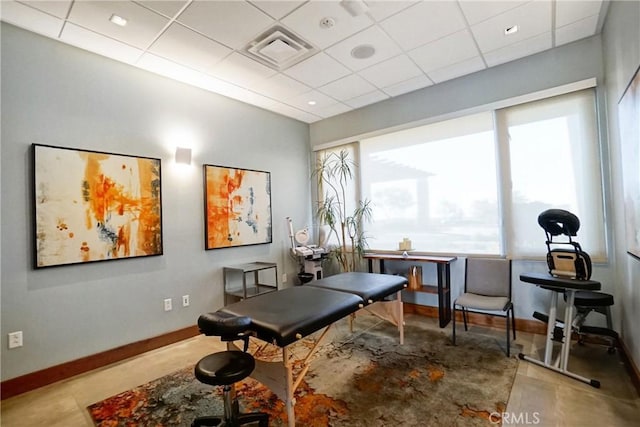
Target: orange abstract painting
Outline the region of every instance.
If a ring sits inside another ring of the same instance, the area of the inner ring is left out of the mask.
[[[33,144],[34,163],[35,253],[35,267],[41,267],[156,255],[162,255],[161,176],[160,159],[122,155]]]
[[[205,189],[205,243],[206,249],[211,249],[247,245],[271,243],[272,239],[270,176],[269,172],[232,168],[210,165],[204,165]]]

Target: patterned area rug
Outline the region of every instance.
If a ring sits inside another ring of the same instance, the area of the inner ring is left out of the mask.
[[[449,334],[422,326],[418,316],[408,317],[405,328],[405,344],[400,347],[395,326],[370,316],[356,318],[354,333],[349,333],[347,323],[342,321],[315,356],[310,369],[296,392],[296,426],[494,426],[500,424],[499,417],[506,407],[518,363],[516,357],[506,358],[498,340],[469,332],[460,332],[457,346],[451,346]],[[193,367],[189,366],[167,376],[89,406],[89,410],[97,426],[189,426],[194,417],[222,413],[222,397],[220,388],[200,384],[193,376]],[[250,378],[236,385],[242,412],[262,411],[270,414],[270,427],[286,426],[286,413],[283,402],[266,387]],[[310,345],[308,339],[296,343],[300,351]]]

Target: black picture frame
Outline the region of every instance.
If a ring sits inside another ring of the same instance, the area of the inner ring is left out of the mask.
[[[40,268],[163,255],[161,159],[32,143],[32,195],[34,254],[34,268]]]

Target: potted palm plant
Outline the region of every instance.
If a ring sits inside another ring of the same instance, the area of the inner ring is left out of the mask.
[[[363,223],[371,220],[371,202],[367,199],[358,201],[353,209],[349,206],[354,204],[349,202],[347,198],[351,193],[347,190],[353,185],[355,162],[350,158],[349,152],[344,149],[338,152],[325,152],[317,161],[313,174],[317,181],[318,195],[318,201],[316,216],[320,225],[328,227],[328,237],[326,241],[330,242],[329,255],[336,260],[339,268],[342,272],[358,271],[367,243],[367,239],[363,230]]]

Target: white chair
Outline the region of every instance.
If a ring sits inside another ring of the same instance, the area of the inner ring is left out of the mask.
[[[484,314],[505,317],[506,321],[507,357],[510,357],[510,328],[509,313],[511,313],[511,328],[513,332],[513,339],[516,339],[514,308],[511,299],[511,260],[505,259],[475,258],[467,258],[465,266],[465,286],[464,293],[453,302],[453,334],[452,339],[454,346],[456,342],[456,308],[461,307],[465,329],[467,332],[467,311],[481,310]],[[499,311],[505,314],[484,313],[486,311]]]

